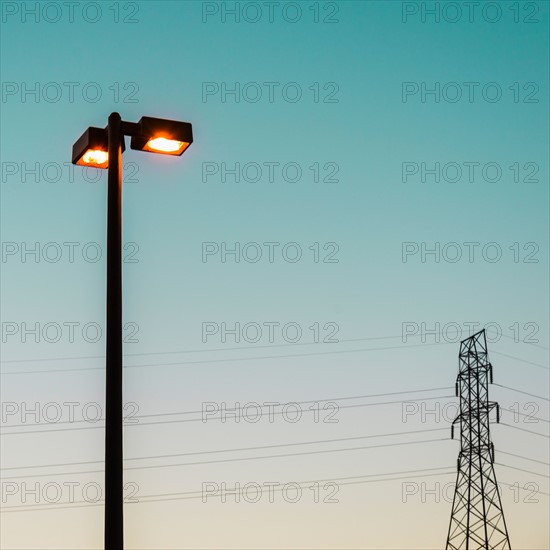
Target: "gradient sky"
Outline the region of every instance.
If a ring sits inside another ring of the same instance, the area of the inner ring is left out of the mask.
[[[127,549],[440,549],[446,541],[451,505],[441,492],[451,495],[459,443],[449,441],[459,340],[470,336],[472,323],[502,332],[488,344],[496,383],[489,391],[502,407],[548,419],[548,173],[549,10],[547,2],[482,2],[470,18],[466,2],[439,2],[439,21],[427,12],[435,2],[361,1],[276,3],[271,14],[266,2],[171,1],[79,2],[72,14],[63,2],[42,3],[34,15],[35,2],[2,2],[1,71],[2,411],[2,439],[2,468],[34,467],[2,471],[2,477],[44,475],[2,480],[2,547],[8,549],[89,549],[102,547],[103,507],[69,504],[66,482],[76,483],[74,500],[81,502],[85,483],[102,484],[103,429],[82,419],[95,413],[87,404],[104,402],[104,338],[95,339],[94,326],[104,327],[105,260],[90,261],[105,240],[106,174],[69,167],[72,144],[88,126],[104,127],[112,110],[131,122],[145,115],[192,122],[195,141],[181,159],[141,154],[128,148],[124,156],[123,233],[128,261],[124,266],[124,313],[126,342],[124,397],[142,418],[124,431],[127,459],[381,435],[385,437],[126,462],[126,467],[161,466],[126,471],[125,480],[137,486],[139,502],[124,507]],[[492,432],[506,518],[513,549],[535,550],[549,548],[548,425],[508,411]],[[200,422],[200,414],[160,416],[164,413],[201,410],[204,403],[317,401],[322,408],[328,399],[338,402],[337,423],[315,422],[306,404],[301,420]],[[226,502],[199,499],[202,483],[283,483],[342,479],[336,503],[316,503],[307,487],[299,501]],[[257,343],[218,333],[203,341],[203,323],[256,323],[265,328]],[[203,258],[204,242],[255,252],[257,242],[263,254],[257,263],[216,253]],[[20,495],[25,485],[62,489],[60,505]],[[285,260],[281,251],[287,243],[298,243],[303,255],[297,263]],[[316,343],[310,326],[321,326],[321,341],[336,324],[338,343]],[[33,427],[58,406],[63,424]],[[292,349],[293,333],[279,331],[286,323],[298,323],[303,333]],[[391,444],[395,446],[295,455],[308,452]],[[248,167],[238,182],[229,171],[237,164]],[[439,182],[428,172],[437,164],[445,168]],[[448,328],[438,341],[424,330]],[[75,403],[75,424],[69,423],[67,402]],[[231,459],[278,454],[288,456],[240,461]],[[271,343],[265,323],[279,323]],[[265,242],[278,243],[270,263]],[[39,339],[22,333],[38,323]],[[39,403],[40,416],[20,414]],[[240,21],[224,11],[238,4]],[[440,428],[436,433],[385,435]],[[421,255],[439,245],[440,257]],[[478,243],[469,262],[467,243]],[[400,400],[429,399],[409,406]],[[389,394],[436,388],[419,394]],[[463,176],[452,182],[457,164]],[[403,258],[403,242],[413,253]],[[456,246],[464,254],[453,263]],[[303,174],[293,182],[296,164]]]

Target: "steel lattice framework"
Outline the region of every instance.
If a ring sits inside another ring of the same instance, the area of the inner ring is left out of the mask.
[[[460,411],[453,423],[451,436],[454,437],[454,424],[460,421],[460,433],[461,447],[458,459],[456,485],[446,546],[446,550],[507,550],[511,548],[494,469],[494,447],[490,438],[489,418],[492,410],[496,409],[497,423],[500,416],[498,403],[488,401],[488,386],[492,381],[492,365],[489,363],[485,331],[483,330],[461,342],[459,357],[459,372],[456,384],[456,393],[460,398]]]

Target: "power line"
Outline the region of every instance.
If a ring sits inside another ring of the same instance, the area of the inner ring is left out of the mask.
[[[496,383],[493,383],[494,386],[498,386],[515,392],[524,394],[533,397],[543,400],[550,401],[550,398],[546,397],[540,396],[520,390]]]
[[[300,354],[275,355],[252,357],[229,358],[206,360],[182,361],[167,363],[158,363],[139,365],[124,365],[125,369],[157,367],[185,366],[190,365],[245,361],[303,357],[314,356],[364,352],[375,351],[382,351],[400,349],[406,349],[418,347],[435,346],[450,344],[454,342],[441,342],[435,343],[414,344],[403,346],[395,346],[376,348],[362,348],[350,350],[329,351],[321,352],[312,352]],[[64,369],[50,369],[40,370],[0,372],[0,375],[35,374],[45,373],[72,372],[104,370],[104,366],[100,367],[88,367]],[[549,371],[550,367],[529,361],[524,359],[494,351],[492,353],[516,360]]]
[[[502,336],[506,338],[512,339],[515,343],[520,343],[531,346],[546,350],[550,350],[550,348],[549,348],[538,343],[532,342],[527,342],[519,340],[515,340],[517,339],[513,336],[510,336],[502,332],[500,333],[494,332],[487,330],[487,333],[491,333],[497,336]]]
[[[539,473],[524,469],[511,466],[501,463],[495,463],[501,466],[519,471],[533,475],[539,476],[541,477],[550,478],[550,476],[548,475]]]
[[[408,435],[410,434],[446,430],[446,428],[439,428],[410,432],[402,432],[390,434],[360,436],[322,440],[278,444],[240,448],[222,449],[213,450],[150,456],[126,458],[125,461],[146,460],[151,460],[208,454],[212,454],[232,452],[238,452],[296,446],[331,443],[356,440],[399,435]],[[102,459],[95,461],[88,461],[26,466],[3,468],[0,471],[28,469],[35,469],[52,467],[78,466],[82,465],[103,463]],[[407,442],[375,446],[370,446],[367,448],[379,448],[383,447],[437,441],[443,441],[448,439],[439,439],[416,442]],[[549,466],[550,464],[546,462],[507,452],[501,450],[500,453]],[[70,472],[62,475],[68,475],[81,472]],[[30,476],[17,476],[20,477],[32,477]],[[12,477],[6,479],[16,479]]]
[[[387,336],[349,339],[338,340],[337,342],[301,342],[281,344],[257,345],[204,349],[192,350],[170,351],[153,352],[131,353],[125,353],[124,357],[160,355],[171,355],[191,353],[201,353],[227,351],[247,350],[286,347],[328,344],[350,343],[352,342],[402,338],[402,335],[397,336]],[[72,360],[97,359],[104,359],[106,355],[96,355],[94,356],[80,356],[70,357],[48,358],[18,359],[0,361],[0,364],[31,362],[57,361]],[[407,337],[415,336],[414,334]]]
[[[0,513],[51,511],[64,509],[85,508],[99,506],[103,505],[105,501],[101,500],[96,502],[77,501],[69,505],[64,505],[64,503],[52,503],[54,507],[45,507],[41,504],[6,507],[0,508]],[[430,473],[416,475],[403,477],[395,477],[379,479],[370,479],[359,481],[353,481],[338,483],[338,486],[377,482],[403,480],[412,477],[430,477],[444,475],[451,475],[456,474],[454,470],[448,472]],[[359,480],[359,478],[377,476],[381,477],[393,474],[372,474],[368,476],[351,476],[343,478],[337,478],[296,482],[302,489],[305,484],[312,483],[333,483],[341,480],[354,479]],[[158,498],[158,495],[146,495],[140,498],[155,499],[153,500],[140,501],[135,504],[154,502],[161,502],[177,500],[185,500],[190,497],[168,497]],[[515,487],[519,490],[532,492],[532,489],[519,486],[519,484],[510,484],[503,481],[498,483],[510,487]],[[202,493],[202,491],[187,491],[189,492],[175,493],[172,495],[195,495],[200,492],[201,495],[191,498],[202,498]],[[443,467],[423,470],[414,470],[407,472],[400,472],[403,474],[414,473],[425,471],[431,471],[443,469]],[[535,493],[550,497],[550,494],[537,489]],[[274,492],[281,492],[281,490],[273,489]]]
[[[363,399],[393,395],[399,395],[411,393],[416,393],[454,389],[451,387],[439,387],[437,388],[429,388],[396,392],[389,392],[376,394],[327,398],[320,399],[288,402],[298,405],[359,399]],[[2,429],[9,429],[23,427],[46,426],[65,424],[71,424],[90,423],[93,421],[81,419],[83,420],[73,420],[37,423],[27,423],[2,426]],[[163,413],[156,413],[133,416],[132,420],[138,420],[144,418],[149,418],[193,414],[203,414],[205,410],[195,410],[191,411],[178,411]],[[535,420],[550,423],[550,420],[529,414],[527,414],[508,408],[501,409]],[[452,398],[455,396],[437,396],[435,397],[428,397],[421,399],[399,401],[399,402],[420,401],[436,399]],[[548,399],[546,398],[511,388],[495,383],[494,385],[529,395],[541,399]],[[355,406],[381,405],[392,403],[397,403],[397,401],[385,402],[369,404],[360,404]],[[26,430],[21,432],[10,432],[1,435],[9,435],[17,433],[43,433],[42,431],[38,432],[33,432]],[[103,422],[104,418],[94,419],[94,422]],[[46,431],[70,431],[70,429],[57,430],[54,429]],[[90,428],[101,428],[104,426],[92,426]],[[260,409],[269,405],[259,405]],[[272,414],[281,414],[273,412]],[[232,412],[229,408],[228,412]]]
[[[453,389],[453,387],[440,387],[436,388],[431,388],[393,392],[365,395],[340,397],[301,401],[293,401],[288,403],[301,405],[304,404],[340,401],[346,400],[363,399],[388,396],[393,395],[400,395],[412,393],[419,393],[435,391],[440,391]],[[190,414],[203,414],[204,410],[195,410],[193,411],[186,411],[148,414],[131,417],[133,419],[137,419],[164,416],[168,416]],[[87,422],[91,421],[82,420],[54,422],[6,425],[2,428],[28,427],[35,426],[49,426],[53,424],[71,424]],[[101,418],[93,421],[96,422],[105,421]],[[260,405],[261,409],[270,405]],[[434,397],[429,398],[434,400]]]
[[[545,365],[541,365],[541,364],[530,361],[503,353],[501,352],[491,351],[491,354],[495,354],[498,355],[519,361],[545,370],[549,370],[550,368],[549,366]]]
[[[550,436],[529,430],[516,426],[511,425],[503,422],[501,422],[496,425],[506,426],[509,427],[526,432],[531,434],[540,436],[546,438],[550,438]]]
[[[210,360],[182,361],[167,363],[159,363],[140,365],[124,365],[125,369],[171,366],[181,366],[201,364],[210,364],[214,363],[277,359],[325,355],[374,351],[381,351],[399,349],[407,349],[417,347],[437,346],[441,345],[450,344],[450,342],[441,342],[443,343],[415,344],[403,346],[395,346],[376,348],[364,348],[349,350],[330,351],[320,352],[312,352],[301,354],[292,354],[250,357],[214,359]],[[52,369],[28,371],[13,371],[0,373],[0,375],[27,374],[49,373],[60,372],[75,372],[95,370],[105,370],[104,366],[100,367],[89,367],[69,369]]]
[[[455,342],[440,342],[438,343],[431,343],[415,344],[403,346],[393,346],[377,348],[364,348],[349,350],[314,352],[299,354],[273,355],[267,356],[216,359],[208,360],[182,361],[167,363],[159,363],[139,365],[125,365],[124,368],[128,369],[139,368],[181,366],[201,364],[214,364],[214,363],[277,359],[337,354],[366,352],[371,351],[382,351],[398,349],[406,349],[418,347],[436,346],[454,343]],[[72,372],[100,370],[104,370],[104,366],[100,367],[88,367],[64,369],[50,369],[40,370],[0,372],[0,375],[35,374],[45,373]],[[493,351],[492,353],[516,360],[549,371],[550,367],[537,363],[499,352]],[[304,343],[302,344],[288,344],[291,345],[313,345]],[[274,346],[287,346],[282,344]]]
[[[320,454],[339,452],[344,452],[377,448],[383,448],[396,446],[449,441],[448,437],[437,439],[392,443],[377,445],[346,448],[330,449],[271,455],[233,458],[172,464],[165,464],[142,466],[136,466],[125,468],[125,471],[165,468],[188,466],[255,460],[271,459]],[[50,472],[42,474],[37,474],[2,477],[3,480],[23,479],[41,477],[53,477],[71,475],[83,475],[103,473],[105,470],[88,470],[90,471],[68,472],[64,472],[56,473]],[[433,431],[438,431],[442,429],[437,429]],[[370,437],[365,435],[365,439]],[[372,437],[381,437],[379,436],[369,436]]]
[[[163,355],[172,355],[192,353],[201,353],[242,350],[275,348],[282,347],[317,345],[322,342],[296,342],[298,343],[274,344],[230,347],[190,350],[129,353],[125,353],[123,357],[133,357]],[[99,359],[104,359],[106,355],[95,355],[93,356],[78,356],[70,357],[40,358],[1,360],[0,364],[40,362],[74,360]],[[339,340],[332,343],[346,343],[362,341],[374,341],[378,340],[403,338],[403,334],[395,336],[386,336],[346,339]],[[550,348],[533,342],[518,341],[513,337],[503,333],[492,332],[497,336],[502,336],[514,340],[514,342],[541,348],[548,351]],[[407,338],[421,337],[423,334],[410,334]],[[455,342],[444,342],[447,343],[457,343]]]
[[[528,491],[532,493],[533,491],[533,490],[524,486],[524,487],[519,486],[519,484],[517,481],[515,484],[511,484],[499,481],[499,485],[504,485],[510,487],[514,487],[520,490]],[[550,493],[544,492],[539,490],[537,484],[537,488],[534,492],[545,496],[550,496]]]
[[[259,446],[240,448],[225,449],[172,454],[140,457],[126,458],[126,461],[144,460],[179,457],[206,454],[233,452],[238,452],[283,447],[330,443],[372,438],[407,435],[411,434],[447,430],[447,428],[434,428],[436,429],[419,430],[411,432],[400,432],[388,434],[360,436],[322,440]],[[65,463],[59,463],[46,465],[26,466],[3,468],[0,471],[51,467],[72,466],[79,465],[103,463],[103,460],[92,461]]]
[[[549,463],[535,459],[530,458],[515,454],[499,450],[498,453],[500,453],[526,460],[542,464],[546,466],[550,466],[550,463]]]
[[[390,481],[408,479],[410,479],[410,475],[406,477],[397,477],[364,481],[346,482],[336,484],[339,486],[344,485],[371,482]],[[448,475],[455,474],[455,471],[446,472],[427,474],[423,474],[420,476],[412,476],[415,477],[428,477],[442,475]],[[338,477],[337,479],[305,482],[297,482],[302,484],[309,483],[328,483],[338,481]],[[173,498],[160,498],[162,499],[145,501],[143,502],[157,502],[167,500],[180,500]],[[538,493],[548,496],[550,496],[550,494],[542,492],[537,490]],[[528,491],[532,491],[531,489],[527,489],[523,487],[517,487],[520,489]],[[188,494],[199,493],[198,490],[197,492],[179,493],[181,494]],[[148,495],[141,498],[153,498],[153,495]],[[503,483],[513,488],[514,485]],[[444,469],[442,468],[434,468],[430,470]],[[374,474],[380,476],[384,474]],[[195,498],[202,498],[202,493],[201,496]],[[175,492],[174,496],[179,494]],[[361,476],[365,478],[369,476]],[[339,478],[343,480],[347,478]]]
[[[506,408],[502,408],[502,411],[503,410],[514,413],[514,415],[516,414],[535,420],[547,423],[550,423],[550,420],[546,419],[536,416],[519,412],[512,409]],[[535,423],[537,422],[532,422]]]
[[[345,481],[339,485],[351,484],[360,482],[353,482],[345,483],[346,480],[369,478],[362,483],[380,481],[392,481],[402,479],[407,479],[410,477],[398,477],[379,479],[370,479],[376,477],[393,476],[409,474],[419,474],[412,477],[428,477],[436,475],[449,475],[454,473],[454,471],[427,474],[423,472],[431,472],[444,469],[447,467],[434,468],[377,474],[370,474],[362,476],[352,476],[320,480],[314,480],[294,482],[301,486],[311,483],[327,483],[339,481]],[[99,499],[99,501],[87,504],[84,504],[85,501],[78,501],[71,505],[67,506],[57,506],[54,508],[38,508],[30,506],[44,506],[40,504],[24,506],[15,506],[10,509],[2,508],[0,511],[6,513],[16,511],[29,511],[52,510],[81,507],[96,506],[102,505],[104,501]],[[174,493],[159,495],[146,495],[140,498],[159,498],[161,499],[148,502],[157,502],[163,500],[176,500],[185,499],[185,497],[179,498],[171,498],[180,495],[188,495],[201,493],[197,498],[202,498],[202,492],[203,491],[188,491],[190,492]],[[148,501],[139,501],[143,503]],[[19,509],[28,509],[26,510],[17,510]]]
[[[6,436],[9,435],[34,434],[38,433],[42,434],[56,432],[75,431],[97,429],[104,429],[103,425],[97,426],[89,426],[69,428],[63,428],[47,430],[26,430],[14,432],[2,432],[0,435]],[[184,419],[157,421],[143,423],[127,424],[126,427],[132,427],[147,426],[165,424],[196,422],[201,422],[205,423],[208,421],[201,418],[194,418],[190,419]],[[390,401],[374,403],[364,403],[349,405],[345,405],[339,406],[337,410],[382,405],[419,401],[420,400],[398,400],[396,401]],[[285,414],[285,411],[268,411],[264,412],[262,411],[254,418],[269,415],[280,415]],[[435,399],[447,399],[454,398],[454,395],[443,396],[427,397],[423,399],[423,401]],[[213,417],[207,420],[220,420],[223,418],[221,417]],[[315,412],[310,408],[303,412]],[[229,410],[226,412],[235,412]]]

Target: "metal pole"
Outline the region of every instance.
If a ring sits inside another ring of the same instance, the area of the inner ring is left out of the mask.
[[[106,321],[106,373],[105,452],[105,550],[123,550],[123,440],[122,361],[122,265],[121,212],[122,172],[122,145],[121,118],[118,113],[112,113],[108,120],[108,150],[107,229],[107,286]]]

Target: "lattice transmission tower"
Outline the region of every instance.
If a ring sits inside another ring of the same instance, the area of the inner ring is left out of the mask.
[[[485,331],[483,330],[461,342],[459,357],[459,372],[456,383],[456,395],[460,397],[460,410],[451,427],[451,437],[454,438],[454,424],[460,422],[460,436],[461,446],[457,463],[457,479],[446,546],[446,550],[507,550],[511,548],[494,469],[494,446],[490,438],[490,413],[495,408],[497,423],[501,419],[498,403],[488,401],[488,385],[493,382],[492,364],[489,363]]]

